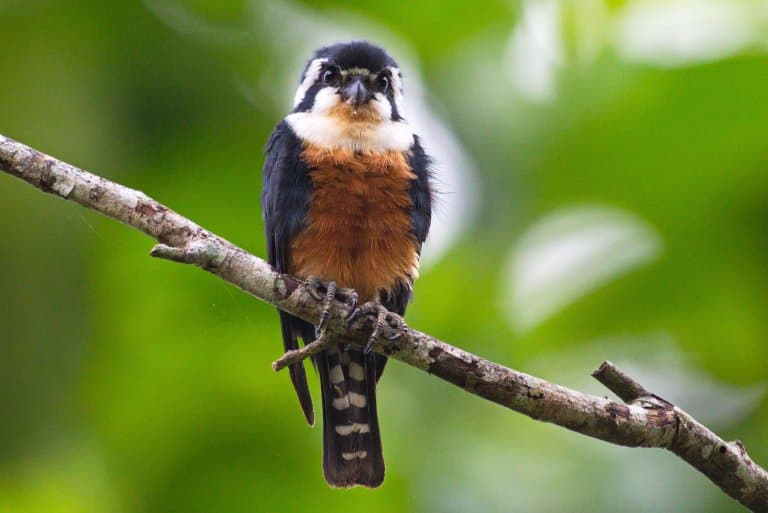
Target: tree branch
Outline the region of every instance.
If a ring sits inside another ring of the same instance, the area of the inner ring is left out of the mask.
[[[279,371],[290,365],[300,362],[322,351],[325,347],[332,339],[327,331],[323,331],[317,339],[298,349],[288,351],[271,365],[274,371]]]
[[[584,435],[622,446],[664,448],[674,453],[702,473],[729,495],[751,510],[757,512],[768,512],[768,472],[751,460],[740,442],[726,442],[682,410],[648,391],[609,362],[604,362],[593,376],[624,400],[624,404],[572,390],[508,368],[464,351],[411,328],[406,328],[397,340],[379,339],[374,350],[436,376],[474,394],[538,420],[553,423]],[[142,193],[81,170],[0,135],[0,169],[42,190],[104,214],[139,230],[158,241],[151,256],[194,265],[214,274],[261,300],[312,323],[318,323],[323,306],[305,282],[274,271],[267,263],[203,228]],[[361,317],[347,327],[343,320],[349,313],[350,305],[334,300],[327,324],[328,333],[344,333],[346,338],[364,344],[372,327],[371,319]],[[273,366],[278,369],[304,358],[322,347],[322,340],[282,356]]]

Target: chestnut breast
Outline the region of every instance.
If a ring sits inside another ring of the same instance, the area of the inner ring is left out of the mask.
[[[325,149],[308,144],[303,151],[302,157],[309,167],[313,191],[305,227],[292,242],[290,254],[290,271],[299,277],[305,278],[311,276],[337,282],[338,286],[355,288],[363,301],[378,300],[380,290],[390,291],[400,282],[413,280],[418,269],[418,249],[412,230],[410,212],[412,204],[409,193],[410,180],[416,178],[407,163],[406,154],[397,151],[377,152],[357,152],[347,149]]]

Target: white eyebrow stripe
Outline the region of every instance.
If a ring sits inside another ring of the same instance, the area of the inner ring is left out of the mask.
[[[392,80],[392,86],[394,91],[402,93],[402,81],[400,69],[396,67],[390,66],[386,68],[390,71],[390,73]]]
[[[390,71],[391,79],[391,85],[393,92],[395,103],[399,111],[401,111],[401,102],[403,95],[402,84],[402,80],[401,73],[399,68],[392,66],[386,67]],[[402,112],[399,113],[402,115]]]
[[[328,62],[328,58],[319,58],[311,61],[309,65],[307,66],[304,78],[297,90],[294,99],[294,108],[298,106],[303,100],[308,90],[319,78],[320,71],[324,63]]]

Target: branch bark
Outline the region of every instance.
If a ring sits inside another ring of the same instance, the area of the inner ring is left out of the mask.
[[[622,399],[622,403],[572,390],[508,368],[457,348],[411,328],[407,328],[397,340],[379,339],[374,350],[434,375],[471,393],[541,421],[553,423],[573,431],[617,445],[632,447],[655,447],[669,450],[706,476],[726,493],[754,512],[768,512],[768,472],[751,460],[740,441],[726,442],[681,409],[648,391],[609,362],[605,362],[592,375]],[[144,194],[64,163],[0,134],[0,169],[46,192],[77,203],[138,229],[158,242],[151,252],[152,256],[197,266],[219,277],[261,300],[315,324],[319,321],[323,303],[313,295],[305,282],[274,271],[268,263],[205,229]],[[342,321],[349,314],[350,305],[334,300],[327,324],[330,333],[342,333],[363,345],[372,327],[371,319],[362,317],[348,326]],[[273,364],[276,369],[306,357],[323,346],[321,342],[285,356]]]

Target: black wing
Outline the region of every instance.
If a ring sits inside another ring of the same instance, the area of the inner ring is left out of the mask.
[[[278,272],[288,273],[290,243],[303,227],[310,203],[312,187],[306,164],[300,159],[302,144],[284,120],[275,127],[266,146],[266,159],[263,169],[262,208],[266,234],[268,261]],[[314,423],[313,407],[303,362],[289,366],[290,377],[300,402],[304,415],[310,425]],[[307,323],[285,312],[279,311],[284,347],[286,351],[298,348],[297,337],[311,328]]]
[[[411,221],[413,234],[418,244],[418,251],[420,255],[422,246],[428,235],[431,223],[433,194],[432,183],[432,160],[425,152],[420,143],[418,136],[414,136],[414,143],[408,156],[409,165],[416,178],[411,181],[409,191],[411,202]],[[384,299],[383,304],[388,310],[403,315],[412,297],[413,277],[409,277],[406,281],[400,283],[390,296]],[[386,357],[376,354],[376,367],[377,371],[376,380],[380,378],[386,363]]]
[[[431,225],[433,191],[431,182],[433,177],[432,166],[432,160],[425,152],[418,137],[415,135],[414,144],[409,156],[409,164],[416,178],[411,181],[410,193],[412,204],[411,217],[413,233],[419,245],[419,254],[421,251],[421,247],[426,239]]]
[[[410,215],[412,232],[418,244],[417,250],[420,255],[422,246],[428,235],[431,223],[433,193],[431,181],[432,177],[432,161],[421,146],[419,138],[415,136],[413,145],[408,156],[408,163],[415,177],[410,183],[409,192],[411,203]],[[413,277],[408,277],[394,292],[391,296],[384,301],[384,306],[401,315],[403,315],[412,295]]]

